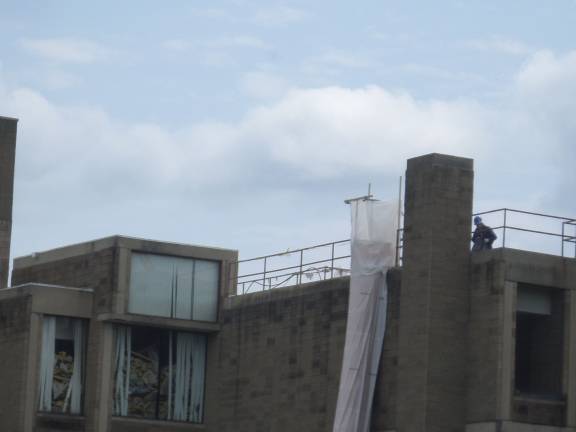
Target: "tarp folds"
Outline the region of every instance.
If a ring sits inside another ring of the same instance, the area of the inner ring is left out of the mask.
[[[387,297],[386,272],[394,263],[396,250],[397,220],[398,204],[378,201],[353,201],[352,206],[351,273],[348,318],[342,368],[333,432],[368,432],[370,424],[370,417],[377,372],[382,349],[386,323]]]

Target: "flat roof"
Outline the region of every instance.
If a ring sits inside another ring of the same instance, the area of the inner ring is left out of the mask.
[[[24,268],[29,266],[52,262],[97,252],[105,249],[114,248],[124,248],[144,252],[178,256],[195,257],[211,259],[228,260],[232,261],[237,260],[238,250],[173,242],[152,240],[118,235],[113,236],[107,237],[85,242],[64,246],[40,252],[36,252],[29,255],[18,257],[14,259],[14,269]]]

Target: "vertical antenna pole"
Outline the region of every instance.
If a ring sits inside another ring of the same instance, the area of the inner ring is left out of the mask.
[[[400,256],[400,240],[401,238],[400,233],[401,215],[402,193],[402,175],[399,178],[398,201],[397,218],[397,222],[396,245],[396,251],[395,266],[398,267],[400,259],[399,254]]]

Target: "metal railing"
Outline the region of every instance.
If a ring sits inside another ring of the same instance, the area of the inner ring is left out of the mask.
[[[348,275],[350,274],[350,239],[321,244],[295,250],[243,260],[232,263],[229,272],[232,284],[236,284],[236,294],[243,294],[294,285]],[[576,219],[506,208],[477,213],[472,216],[481,216],[484,222],[496,232],[498,237],[493,247],[510,247],[576,258]],[[403,228],[397,230],[396,243],[396,266],[402,266],[403,238]]]
[[[495,245],[505,248],[515,248],[557,255],[576,258],[576,219],[540,213],[505,208],[477,213],[473,216],[481,216],[484,222],[492,228],[497,234],[499,239]]]
[[[304,282],[310,282],[348,275],[350,271],[350,239],[321,244],[295,250],[289,250],[285,252],[243,260],[231,264],[230,274],[236,280],[236,294],[243,294],[286,286],[299,285]]]

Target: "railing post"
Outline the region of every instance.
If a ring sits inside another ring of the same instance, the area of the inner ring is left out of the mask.
[[[300,250],[300,263],[299,267],[298,284],[300,285],[302,281],[303,262],[303,250],[304,249]]]
[[[335,247],[335,243],[332,243],[331,248],[331,267],[330,271],[331,277],[330,276],[331,280],[333,278],[334,268],[334,257]]]
[[[267,257],[265,257],[264,260],[264,268],[262,284],[262,290],[263,292],[266,288],[266,281],[267,261]]]
[[[564,257],[564,249],[565,233],[565,229],[566,221],[563,221],[562,224],[562,229],[561,246],[561,256]]]
[[[503,241],[502,247],[505,248],[506,246],[506,232],[507,214],[507,210],[508,209],[504,208],[504,213],[503,232],[503,237],[502,241]]]
[[[399,267],[399,263],[400,241],[400,228],[398,228],[396,234],[396,242],[395,261],[395,267]]]

